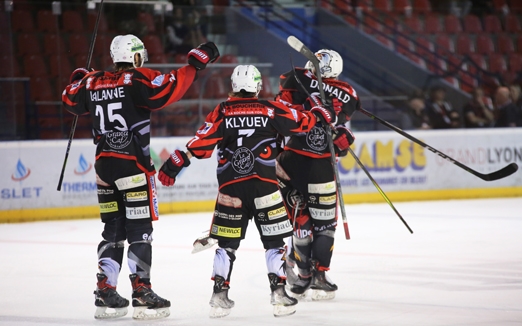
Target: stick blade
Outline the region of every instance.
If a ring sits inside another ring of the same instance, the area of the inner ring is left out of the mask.
[[[294,49],[299,52],[300,52],[304,45],[299,39],[292,35],[289,35],[287,39],[287,43]]]
[[[492,181],[504,178],[514,173],[518,170],[518,165],[515,163],[511,163],[505,167],[500,170],[494,172],[490,174],[485,175],[484,180],[488,181]]]

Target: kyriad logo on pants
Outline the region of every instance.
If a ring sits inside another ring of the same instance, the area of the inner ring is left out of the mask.
[[[275,224],[267,225],[261,225],[262,234],[265,236],[273,236],[286,233],[288,232],[292,232],[293,229],[291,224],[289,220],[286,220]]]

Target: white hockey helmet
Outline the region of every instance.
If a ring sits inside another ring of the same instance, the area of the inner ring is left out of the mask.
[[[321,73],[321,78],[336,78],[342,73],[343,67],[343,60],[339,53],[333,50],[321,49],[314,54],[319,60],[319,65]],[[310,70],[315,73],[314,65],[309,61],[305,64],[305,69]]]
[[[239,65],[235,67],[231,77],[232,91],[236,93],[242,90],[247,91],[245,92],[255,93],[257,96],[262,88],[262,79],[261,74],[255,66],[251,65]]]
[[[126,35],[119,35],[114,38],[111,43],[110,48],[110,52],[113,63],[125,62],[126,63],[132,63],[134,67],[142,67],[144,62],[148,61],[148,57],[147,52],[143,43],[139,38],[131,34]],[[135,56],[139,53],[139,58]]]

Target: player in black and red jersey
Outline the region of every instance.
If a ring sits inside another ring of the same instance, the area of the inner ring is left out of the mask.
[[[286,276],[284,264],[285,256],[285,246],[284,239],[292,234],[292,227],[278,187],[275,166],[275,160],[279,152],[278,135],[286,136],[310,131],[316,123],[315,113],[327,122],[333,119],[334,112],[308,102],[308,111],[290,108],[278,102],[261,100],[257,98],[262,86],[261,75],[254,65],[238,65],[231,75],[232,89],[228,99],[217,106],[206,118],[205,122],[187,144],[187,152],[176,150],[160,169],[158,178],[163,185],[170,186],[174,184],[175,178],[182,168],[189,166],[191,157],[202,159],[209,158],[217,146],[218,160],[217,175],[219,190],[209,237],[219,240],[215,256],[212,278],[214,282],[213,294],[210,302],[211,308],[210,317],[222,317],[229,314],[234,302],[228,298],[229,283],[236,251],[245,235],[249,220],[253,218],[257,227],[264,247],[269,280],[272,293],[271,300],[275,316],[282,316],[294,314],[297,300],[288,296],[285,290]]]
[[[309,288],[313,288],[312,299],[321,300],[334,298],[337,287],[324,273],[329,270],[334,246],[334,238],[337,222],[337,193],[334,170],[332,164],[324,125],[317,124],[310,131],[291,136],[278,159],[278,176],[282,184],[281,191],[293,218],[294,232],[287,262],[289,279],[291,292],[299,296],[304,295]],[[354,137],[347,125],[351,116],[361,105],[356,92],[349,84],[337,79],[343,68],[342,57],[334,50],[321,50],[315,53],[318,58],[325,96],[326,106],[334,108],[337,118],[335,123],[334,142],[336,154],[340,156],[346,155],[348,147],[354,142]],[[309,61],[304,68],[296,68],[280,76],[280,91],[276,99],[295,109],[300,109],[308,102],[310,93],[320,102],[318,84],[313,66]],[[296,263],[298,268],[298,279],[292,270]]]
[[[126,315],[129,302],[118,294],[116,288],[124,253],[124,240],[129,242],[127,256],[131,274],[133,315],[134,319],[149,319],[169,317],[170,302],[158,296],[151,288],[150,277],[152,257],[152,221],[158,220],[158,207],[155,184],[155,170],[149,153],[151,112],[181,99],[196,77],[198,70],[204,69],[208,63],[216,60],[220,56],[217,47],[211,42],[202,44],[188,53],[188,65],[166,74],[142,67],[147,58],[147,52],[141,40],[133,35],[115,36],[109,48],[114,65],[114,71],[89,71],[84,68],[76,69],[71,76],[70,83],[63,92],[62,99],[65,109],[77,115],[90,115],[94,142],[97,146],[95,168],[101,219],[104,224],[103,239],[98,246],[98,261],[97,288],[95,292],[96,318],[100,319],[120,317]],[[114,312],[107,312],[106,308],[114,308]]]

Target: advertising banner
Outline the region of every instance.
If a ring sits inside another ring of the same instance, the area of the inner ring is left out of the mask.
[[[94,165],[95,147],[91,140],[73,140],[67,163],[61,191],[56,191],[68,140],[50,141],[17,141],[0,143],[0,215],[13,210],[97,206],[97,201]],[[387,192],[406,192],[460,189],[514,188],[522,186],[522,172],[518,171],[509,177],[495,181],[484,181],[436,154],[393,132],[356,132],[356,140],[352,149],[382,189]],[[482,173],[491,173],[511,163],[522,164],[522,128],[507,128],[502,129],[425,131],[411,131],[411,135],[472,169]],[[215,170],[217,165],[215,153],[212,158],[204,160],[191,159],[191,165],[180,173],[174,186],[169,188],[157,184],[160,203],[198,202],[215,200],[218,188]],[[350,154],[338,161],[340,180],[344,195],[375,193],[375,187]],[[167,137],[151,139],[151,155],[157,170],[175,149],[184,149],[189,137]]]

